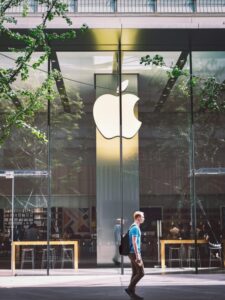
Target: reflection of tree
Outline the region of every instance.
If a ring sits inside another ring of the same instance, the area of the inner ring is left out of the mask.
[[[71,113],[64,113],[61,101],[55,100],[51,105],[51,109],[50,144],[50,162],[53,175],[52,188],[53,192],[57,187],[60,192],[77,194],[76,188],[74,184],[77,180],[78,175],[80,171],[83,158],[85,151],[84,145],[82,145],[81,132],[82,128],[80,128],[79,124],[82,120],[84,107],[83,101],[77,91],[73,88],[68,87],[68,98],[70,99],[71,109]],[[34,136],[30,134],[22,128],[18,129],[15,129],[10,137],[5,143],[2,148],[2,152],[4,156],[4,164],[1,168],[8,169],[42,169],[46,170],[48,166],[47,155],[47,145],[39,142]],[[42,132],[47,132],[47,111],[41,110],[33,122]],[[18,188],[23,190],[30,185],[35,189],[36,183],[28,179]],[[62,170],[59,172],[55,174],[55,170]],[[61,186],[56,187],[60,182]]]
[[[79,137],[79,129],[77,126],[76,117],[72,114],[66,116],[62,115],[55,116],[57,119],[52,118],[52,128],[53,132],[51,142],[52,140],[51,151],[51,161],[53,173],[53,191],[56,190],[61,193],[73,193],[77,194],[76,187],[75,183],[78,175],[81,169],[81,165],[85,154]],[[60,182],[60,188],[58,185]]]
[[[76,30],[67,28],[63,33],[51,31],[46,31],[47,26],[55,17],[63,19],[69,27],[72,23],[71,19],[67,16],[68,10],[68,6],[61,1],[55,0],[42,0],[38,2],[45,8],[41,16],[39,25],[23,33],[10,29],[7,23],[12,23],[16,24],[16,18],[8,16],[7,11],[16,7],[23,7],[23,16],[25,17],[28,13],[28,1],[18,0],[1,1],[0,24],[0,31],[2,38],[13,40],[15,48],[11,48],[12,55],[1,54],[4,59],[10,60],[10,66],[6,63],[0,69],[0,100],[2,115],[0,116],[2,125],[0,129],[0,143],[4,157],[4,169],[47,169],[48,165],[47,156],[48,129],[47,124],[48,119],[47,106],[56,108],[55,98],[59,96],[61,101],[57,108],[60,112],[62,106],[64,110],[63,126],[57,129],[62,131],[67,127],[66,122],[71,123],[69,130],[64,130],[63,139],[63,145],[68,144],[71,140],[76,139],[79,128],[79,122],[83,113],[83,102],[80,96],[73,91],[71,98],[67,95],[56,52],[53,51],[51,46],[53,41],[62,41],[76,37]],[[82,160],[80,155],[70,161],[66,156],[67,153],[62,146],[61,154],[65,161],[58,159],[53,160],[56,165],[67,163],[68,165],[74,173],[78,172]],[[86,26],[84,24],[81,28],[82,32],[86,30]],[[68,178],[72,178],[72,171],[67,174]],[[53,133],[50,125],[50,138]],[[47,70],[47,61],[49,67]]]
[[[168,81],[162,94],[155,108],[155,111],[160,111],[172,90],[174,86],[176,81],[181,78],[181,80],[177,86],[181,93],[182,93],[186,96],[190,96],[190,87],[195,88],[198,94],[196,100],[199,104],[200,109],[206,111],[225,111],[225,81],[220,82],[216,79],[216,75],[212,76],[208,76],[204,74],[190,74],[189,69],[184,68],[188,57],[188,52],[182,52],[178,60],[174,66],[166,66],[165,62],[163,57],[157,54],[153,58],[149,55],[141,58],[140,64],[149,65],[160,67],[167,67]],[[208,64],[212,64],[213,60],[209,60]]]
[[[167,113],[157,113],[149,114],[148,120],[146,120],[146,116],[143,121],[147,126],[151,128],[152,133],[149,137],[145,150],[149,151],[147,159],[148,164],[146,172],[149,174],[147,178],[143,178],[146,180],[146,186],[151,187],[148,193],[153,194],[158,194],[162,197],[167,196],[168,200],[173,196],[177,199],[177,213],[184,208],[187,208],[187,194],[189,194],[189,187],[188,183],[189,167],[188,163],[189,159],[189,154],[188,150],[189,144],[188,114],[183,112],[181,113]]]
[[[182,213],[183,209],[190,209],[190,179],[189,175],[190,171],[189,163],[190,159],[190,117],[190,87],[194,88],[194,108],[196,112],[194,115],[195,133],[194,141],[195,145],[195,167],[219,167],[224,166],[224,156],[223,152],[225,140],[224,123],[224,117],[222,113],[225,107],[225,86],[223,82],[216,79],[217,73],[212,75],[205,71],[200,71],[191,78],[189,71],[184,63],[180,68],[176,62],[174,67],[166,67],[162,56],[159,63],[155,64],[153,59],[147,55],[144,60],[142,57],[141,63],[147,65],[151,65],[155,68],[161,69],[161,74],[167,73],[168,77],[168,81],[165,86],[166,92],[163,92],[156,103],[154,112],[149,114],[147,124],[154,129],[154,142],[149,145],[151,153],[148,158],[149,162],[155,171],[153,176],[145,180],[158,182],[159,189],[161,187],[161,195],[178,195],[177,210],[174,219],[181,221],[183,217]],[[222,192],[224,193],[224,189],[220,180],[216,179],[210,182],[213,193]],[[171,175],[167,181],[163,174],[171,169]],[[140,114],[144,124],[146,124],[146,114],[143,112],[143,116]],[[199,190],[204,193],[207,189],[203,186],[198,186]],[[153,84],[160,86],[161,82],[155,78]],[[220,71],[220,78],[224,76],[224,72]],[[211,59],[207,62],[213,66]],[[154,190],[149,192],[154,194]]]
[[[51,56],[57,59],[51,47],[52,41],[62,41],[75,38],[76,34],[75,30],[68,28],[64,33],[52,32],[47,32],[46,30],[49,24],[55,17],[63,19],[66,23],[68,27],[72,25],[72,21],[68,16],[68,5],[58,0],[40,0],[38,4],[41,4],[44,9],[40,17],[40,23],[36,26],[22,33],[15,29],[11,29],[10,24],[17,24],[16,18],[8,15],[9,11],[19,7],[23,10],[21,16],[26,17],[29,11],[29,5],[28,1],[20,0],[10,0],[6,1],[1,1],[0,18],[0,32],[2,39],[14,40],[14,47],[9,50],[17,54],[13,66],[0,67],[0,102],[7,101],[12,102],[14,109],[5,111],[5,116],[2,120],[3,124],[0,134],[0,145],[3,145],[5,141],[9,138],[15,128],[22,128],[28,131],[40,141],[47,143],[47,138],[46,133],[34,126],[33,121],[35,117],[44,107],[46,103],[55,99],[55,91],[54,89],[55,83],[58,87],[63,88],[62,79],[57,68],[57,64],[56,60],[52,60],[52,68],[49,67],[44,80],[38,87],[31,89],[27,89],[23,86],[16,87],[15,84],[19,77],[24,83],[30,78],[30,70],[37,71],[46,61],[50,62]],[[65,94],[62,102],[69,113],[67,96]],[[38,58],[32,61],[33,53],[42,50]],[[81,31],[85,30],[87,26],[83,25]]]
[[[84,102],[76,88],[73,86],[66,83],[65,88],[70,105],[70,113],[65,113],[60,100],[58,98],[53,104],[51,119],[51,160],[53,180],[52,185],[52,189],[53,193],[78,194],[76,183],[78,179],[78,175],[81,171],[81,165],[84,159],[86,152],[83,143],[85,134],[84,131],[83,120],[85,116],[84,111]]]
[[[225,141],[225,133],[223,129],[224,125],[224,119],[225,119],[224,115],[215,113],[200,113],[196,114],[195,131],[195,135],[196,139],[195,144],[195,152],[197,157],[196,162],[198,167],[223,167],[223,161],[221,160],[223,157],[223,152]]]

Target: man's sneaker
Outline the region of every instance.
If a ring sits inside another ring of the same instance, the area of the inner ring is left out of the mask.
[[[125,290],[128,295],[133,299],[134,299],[135,295],[134,291],[133,291],[128,288],[125,289]]]
[[[126,291],[126,293],[132,298],[130,299],[143,300],[144,298],[139,296],[136,294],[134,294],[136,293],[128,288],[124,290]]]
[[[133,299],[138,300],[143,300],[144,298],[134,293]]]

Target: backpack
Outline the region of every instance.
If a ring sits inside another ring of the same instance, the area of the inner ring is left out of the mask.
[[[119,251],[120,255],[126,256],[129,255],[130,251],[129,235],[130,229],[134,226],[136,225],[132,225],[124,236],[121,236],[121,243],[119,247]]]

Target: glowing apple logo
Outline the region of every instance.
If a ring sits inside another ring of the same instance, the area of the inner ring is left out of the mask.
[[[100,132],[105,138],[109,139],[120,136],[119,111],[119,96],[114,96],[110,94],[106,94],[99,97],[96,101],[94,105],[93,112],[95,122],[97,127]],[[123,94],[122,97],[122,136],[125,138],[130,139],[135,136],[140,128],[142,123],[137,119],[134,113],[134,107],[136,103],[139,99],[136,95],[132,94]],[[126,80],[122,83],[122,92],[124,92],[128,86],[129,82],[130,81]],[[117,88],[117,94],[119,91]]]

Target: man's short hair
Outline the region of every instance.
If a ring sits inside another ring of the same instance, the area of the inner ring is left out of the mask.
[[[135,220],[139,217],[144,216],[144,212],[139,211],[135,211],[133,215],[134,220]]]

